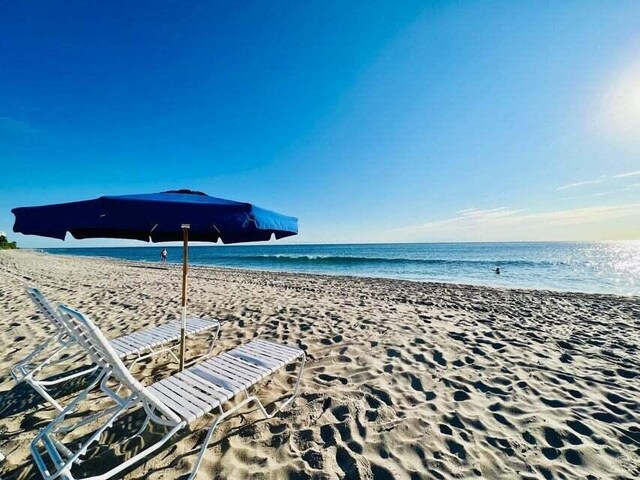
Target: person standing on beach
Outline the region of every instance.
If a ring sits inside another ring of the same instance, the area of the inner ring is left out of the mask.
[[[163,263],[167,261],[167,250],[168,249],[164,248],[163,249],[161,252],[161,262],[163,262]]]

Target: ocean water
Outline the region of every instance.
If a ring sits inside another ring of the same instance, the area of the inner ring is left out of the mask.
[[[640,295],[640,241],[583,243],[557,242],[516,243],[459,243],[300,245],[276,244],[227,246],[219,245],[190,247],[190,264],[278,271],[393,278],[415,280],[460,283],[518,288],[527,288],[629,295]],[[48,253],[59,254],[108,257],[127,260],[159,262],[162,243],[151,247],[79,248],[47,249]],[[182,247],[167,247],[169,263],[182,261]],[[500,268],[501,274],[495,274],[495,268]]]

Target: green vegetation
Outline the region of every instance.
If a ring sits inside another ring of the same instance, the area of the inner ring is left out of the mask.
[[[5,233],[4,232],[0,232],[0,249],[16,249],[17,245],[15,241],[14,242],[10,242],[8,241]]]

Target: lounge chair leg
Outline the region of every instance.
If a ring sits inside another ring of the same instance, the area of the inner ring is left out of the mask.
[[[65,433],[76,429],[82,426],[90,423],[104,416],[112,413],[118,410],[119,406],[115,406],[93,414],[86,417],[74,424],[63,427],[58,428],[57,432]]]
[[[175,361],[179,364],[180,362],[178,358],[173,351],[174,350],[168,350],[169,354],[173,357]]]
[[[31,359],[36,357],[34,356],[30,358],[26,359],[22,362],[19,363],[15,366],[34,366],[30,370],[30,374],[34,375],[47,366],[53,362],[56,357],[64,351],[66,345],[63,345],[56,348],[47,358],[36,364],[31,364]],[[18,384],[21,380],[14,377]]]
[[[219,321],[216,329],[215,334],[212,334],[212,338],[209,349],[207,355],[207,357],[211,355],[219,337],[220,328],[221,328],[220,322]]]
[[[18,373],[21,367],[27,367],[33,365],[32,361],[42,352],[54,341],[58,340],[58,336],[50,338],[42,344],[40,345],[32,352],[24,358],[16,363],[11,369],[11,373],[17,384],[22,380],[18,378],[16,371]]]
[[[269,419],[284,408],[293,401],[297,394],[299,387],[302,373],[306,358],[306,355],[303,353],[293,393],[282,405],[270,414],[268,414],[262,402],[256,396],[249,396],[248,391],[244,390],[246,397],[243,401],[229,410],[225,411],[220,407],[222,414],[218,416],[213,424],[208,431],[204,441],[200,448],[196,461],[188,480],[194,480],[196,476],[211,438],[215,430],[219,426],[220,422],[234,413],[242,407],[252,402],[256,403],[264,418]]]
[[[272,418],[275,414],[282,410],[286,407],[294,400],[297,395],[299,388],[301,380],[301,376],[303,371],[306,360],[306,354],[303,353],[302,358],[301,356],[301,361],[296,379],[296,383],[293,392],[289,398],[276,409],[274,411],[268,418]]]
[[[150,420],[149,416],[146,416],[141,427],[131,438],[135,438],[136,437],[141,436],[141,435],[149,424]]]
[[[38,393],[54,407],[58,412],[62,412],[64,409],[39,383],[35,381],[28,382],[34,389]]]
[[[88,368],[72,374],[57,378],[51,381],[45,380],[38,381],[39,384],[47,386],[54,385],[65,382],[69,380],[88,375],[96,371],[99,367],[97,364],[92,366]]]
[[[251,401],[251,396],[236,406],[217,417],[213,425],[209,429],[203,442],[201,446],[194,466],[188,480],[194,480],[196,476],[200,466],[209,443],[213,434],[219,423],[237,410]]]

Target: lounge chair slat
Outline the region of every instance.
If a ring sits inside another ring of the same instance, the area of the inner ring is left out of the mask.
[[[250,351],[268,358],[267,359],[277,363],[284,361],[289,358],[289,355],[272,352],[265,347],[251,342],[238,348],[242,350]]]
[[[147,330],[140,333],[144,333],[146,337],[150,338],[151,342],[154,342],[153,346],[160,345],[165,341],[166,337],[162,335],[159,331],[154,328],[155,329]]]
[[[142,350],[139,346],[130,344],[131,343],[126,342],[122,342],[121,344],[126,350],[126,355],[124,356],[130,356],[139,353],[141,349]]]
[[[161,392],[167,397],[171,399],[183,408],[187,410],[193,414],[196,418],[204,414],[203,410],[199,406],[194,404],[190,402],[190,397],[186,397],[178,394],[167,386],[159,382],[159,383],[152,385],[152,391],[156,393]]]
[[[240,388],[245,389],[251,385],[252,381],[238,376],[237,374],[229,372],[219,366],[217,362],[215,362],[213,358],[200,363],[200,365],[204,366],[211,371],[220,376],[227,381],[234,385]]]
[[[273,358],[275,360],[282,361],[286,361],[292,356],[285,352],[275,350],[261,344],[256,343],[251,345],[250,348],[257,352],[261,352],[265,356],[269,358]]]
[[[128,336],[121,339],[123,345],[127,346],[131,346],[130,347],[132,351],[136,351],[144,349],[147,345],[134,337],[130,337]]]
[[[221,372],[225,376],[235,380],[238,383],[244,385],[248,382],[250,383],[254,381],[252,374],[243,372],[241,369],[235,368],[223,361],[217,357],[215,357],[207,360],[206,365],[210,366]]]
[[[300,355],[301,349],[287,346],[280,345],[273,342],[267,341],[261,339],[257,339],[255,343],[256,345],[273,351],[280,352],[288,357],[294,356],[295,357]]]
[[[241,351],[232,351],[228,354],[239,358],[247,362],[252,363],[259,365],[263,365],[273,370],[275,366],[272,362],[268,362],[261,358],[257,357],[253,354],[249,352],[245,351]]]
[[[147,342],[145,342],[140,339],[140,335],[138,335],[134,334],[130,334],[120,338],[119,340],[125,345],[129,345],[133,348],[143,349],[147,344]]]
[[[223,370],[233,377],[235,375],[238,379],[242,379],[250,384],[255,383],[260,379],[260,375],[259,375],[254,372],[238,367],[238,366],[224,360],[223,358],[217,357],[218,358],[213,358],[208,361],[208,364],[215,364],[219,368]]]
[[[159,330],[155,329],[151,330],[142,331],[131,334],[131,338],[142,342],[145,344],[149,344],[154,346],[163,344],[167,340],[167,336],[162,334]]]
[[[204,403],[203,409],[207,412],[218,406],[220,403],[219,399],[200,388],[191,384],[182,377],[180,378],[176,375],[166,379],[167,384],[172,384],[180,387],[184,391],[188,392],[192,397],[196,398]]]
[[[160,338],[156,335],[154,331],[142,331],[138,334],[134,334],[135,338],[139,340],[145,344],[153,347],[158,346],[163,343],[164,340],[161,336]]]
[[[218,385],[225,389],[229,391],[234,395],[238,393],[244,389],[231,382],[226,378],[217,374],[216,372],[212,371],[204,365],[198,364],[197,366],[190,368],[190,371],[196,375],[201,377],[213,384]]]
[[[229,354],[225,353],[219,356],[220,358],[224,358],[225,360],[235,364],[240,368],[244,368],[254,372],[261,375],[265,376],[272,372],[272,370],[264,366],[259,366],[255,364],[247,362]]]
[[[216,399],[219,403],[223,403],[232,396],[232,392],[222,389],[218,386],[216,386],[202,378],[192,374],[186,370],[175,375],[186,383],[202,390],[214,399]]]
[[[118,343],[110,342],[112,347],[113,347],[115,351],[121,355],[127,353],[127,349],[122,345]]]
[[[161,327],[156,327],[155,332],[159,337],[159,346],[163,346],[168,343],[176,341],[179,337],[180,333],[175,328],[171,328],[164,326],[159,326]]]
[[[174,377],[168,377],[161,382],[163,386],[173,391],[181,397],[188,400],[192,404],[197,407],[202,411],[206,413],[212,409],[211,402],[207,396],[202,392],[195,389],[192,389],[182,381],[178,379]]]
[[[274,365],[275,366],[281,362],[279,359],[271,358],[272,357],[267,358],[267,357],[262,349],[258,348],[250,342],[237,348],[236,351],[243,352],[256,356],[266,362]]]
[[[195,382],[196,385],[201,388],[206,388],[213,395],[219,395],[220,402],[223,402],[229,399],[234,395],[233,392],[219,385],[214,384],[195,374],[188,369],[179,373],[180,376],[184,376],[186,381]]]
[[[253,341],[258,344],[264,345],[275,349],[283,351],[288,354],[293,355],[299,356],[302,350],[297,347],[293,347],[258,338]]]
[[[257,348],[249,344],[237,350],[241,352],[254,356],[257,360],[272,366],[279,368],[283,364],[285,360],[269,356],[262,350]]]
[[[229,355],[230,356],[223,357],[226,368],[232,371],[234,370],[238,370],[243,372],[251,378],[253,379],[253,383],[256,383],[260,381],[270,375],[273,371],[265,369],[259,371],[251,367],[255,367],[255,366],[246,362],[244,362],[237,358]]]
[[[190,422],[198,418],[192,412],[181,405],[180,402],[176,402],[162,391],[158,389],[152,389],[150,386],[150,391],[160,400],[183,418]]]
[[[203,319],[193,318],[188,318],[186,321],[186,326],[188,330],[202,330],[207,328],[207,323],[208,325],[209,321]]]

